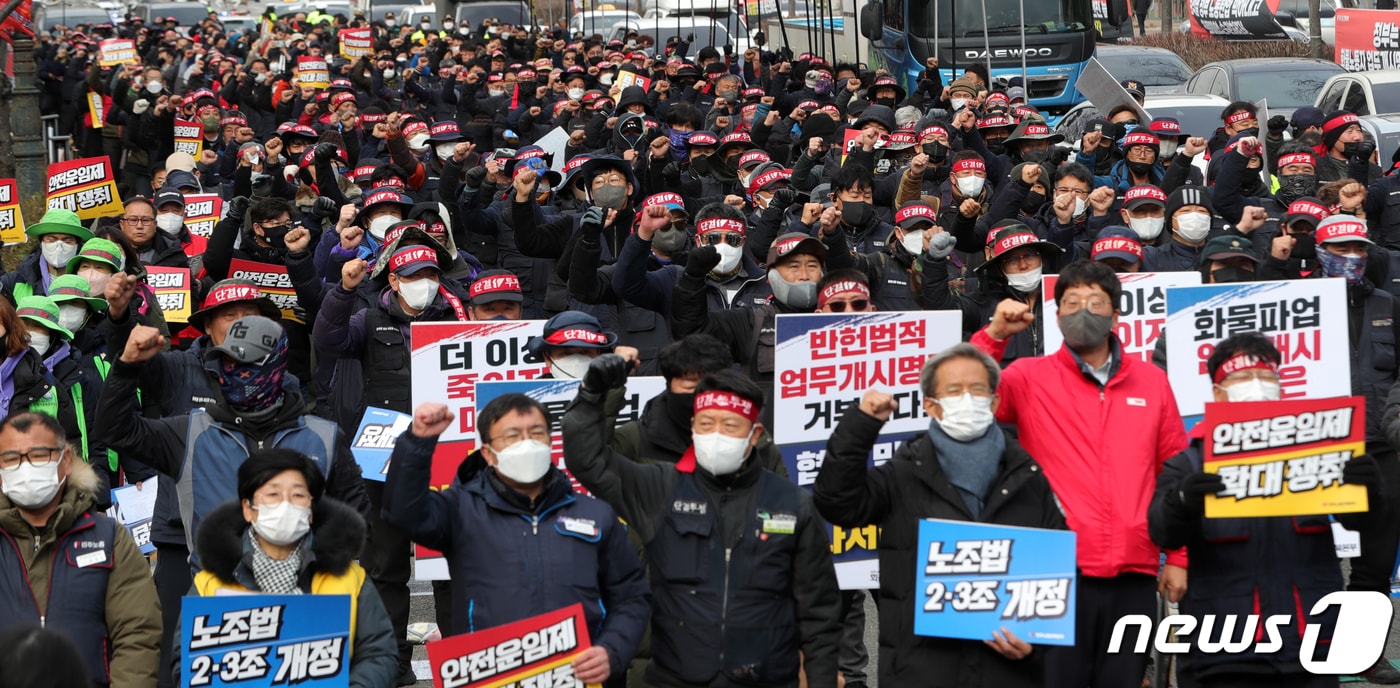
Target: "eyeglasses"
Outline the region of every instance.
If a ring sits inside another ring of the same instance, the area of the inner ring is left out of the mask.
[[[500,441],[507,447],[511,446],[520,442],[527,437],[530,439],[547,444],[551,443],[551,434],[548,429],[542,428],[536,428],[529,431],[528,434],[517,431],[509,431],[493,438],[490,442]]]
[[[1129,149],[1127,156],[1128,158],[1143,159],[1154,158],[1156,154],[1149,146],[1141,145],[1136,145]]]
[[[627,182],[627,178],[620,174],[605,175],[600,175],[592,180],[592,187],[596,189],[604,185],[625,185]]]
[[[1280,379],[1279,375],[1274,371],[1265,369],[1251,369],[1238,371],[1227,375],[1222,381],[1222,383],[1238,383],[1253,380],[1258,380],[1264,382],[1278,383]],[[0,455],[1,460],[4,455]]]
[[[686,230],[688,223],[685,219],[679,219],[671,221],[670,226],[673,230],[682,231]]]
[[[849,301],[829,301],[826,305],[831,311],[837,313],[846,312],[848,305],[852,312],[863,312],[867,310],[870,304],[869,299],[856,299]]]
[[[155,220],[151,217],[122,216],[119,220],[131,224],[140,225],[153,224]]]
[[[9,451],[0,453],[0,472],[10,473],[18,469],[23,462],[27,461],[33,466],[46,466],[60,459],[64,449],[57,447],[48,447],[38,446],[25,452]]]
[[[1077,312],[1087,307],[1090,312],[1101,314],[1108,314],[1112,311],[1112,306],[1109,300],[1105,298],[1094,297],[1086,301],[1076,298],[1072,298],[1061,301],[1058,307],[1060,312],[1066,314]]]
[[[42,237],[42,242],[47,244],[62,243],[75,247],[79,243],[77,237],[65,234],[47,234]]]
[[[998,259],[1002,266],[1009,266],[1015,264],[1021,264],[1032,268],[1042,264],[1042,257],[1037,251],[1029,251],[1012,255],[1004,256]]]
[[[1053,191],[1057,194],[1062,194],[1071,193],[1081,197],[1086,197],[1090,194],[1089,190],[1084,190],[1067,187],[1056,187]]]
[[[738,247],[744,242],[744,235],[736,232],[710,232],[703,235],[706,245],[713,246],[717,246],[721,243],[726,243],[731,246]]]

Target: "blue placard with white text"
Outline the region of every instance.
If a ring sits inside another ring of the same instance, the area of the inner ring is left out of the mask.
[[[1071,646],[1075,644],[1076,537],[1074,532],[930,519],[920,521],[915,578],[916,582],[914,631],[917,635],[972,640],[992,640],[993,632],[1005,627],[1020,639],[1033,644]]]
[[[363,479],[386,482],[390,458],[398,436],[410,427],[412,419],[411,415],[374,407],[370,407],[366,409],[352,442],[352,455],[361,467]]]
[[[206,597],[192,596],[184,597],[181,612],[181,685],[196,687],[238,686],[245,688],[280,686],[305,686],[319,688],[343,688],[349,685],[350,641],[350,599],[348,595],[250,595],[234,593]]]

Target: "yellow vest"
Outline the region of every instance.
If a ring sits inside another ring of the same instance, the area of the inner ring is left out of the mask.
[[[311,586],[311,594],[328,595],[348,595],[350,600],[349,650],[352,657],[356,630],[357,606],[360,590],[366,579],[366,571],[357,563],[351,563],[350,567],[344,574],[339,576],[323,572],[314,573]],[[241,585],[224,581],[208,571],[200,571],[195,575],[194,584],[198,595],[204,597],[217,595],[220,590],[257,594]]]

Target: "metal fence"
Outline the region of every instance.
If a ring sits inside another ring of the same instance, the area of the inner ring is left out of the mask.
[[[59,116],[56,115],[46,115],[41,117],[43,136],[48,165],[70,159],[70,150],[68,144],[72,136],[59,134]]]

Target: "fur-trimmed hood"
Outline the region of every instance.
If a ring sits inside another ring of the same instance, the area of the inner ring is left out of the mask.
[[[360,555],[367,531],[363,518],[350,507],[338,501],[323,497],[313,505],[311,534],[302,542],[302,577],[309,573],[324,572],[336,575],[344,574]],[[236,499],[220,505],[205,515],[197,531],[196,546],[201,567],[226,582],[241,583],[252,579],[251,568],[245,561],[252,555],[244,534],[250,526],[243,518],[241,503]]]

